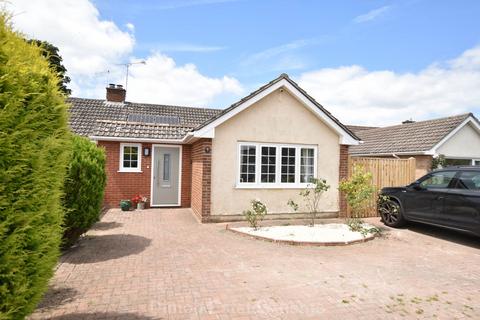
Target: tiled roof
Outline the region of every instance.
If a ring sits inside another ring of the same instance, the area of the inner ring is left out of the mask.
[[[351,125],[346,125],[346,126],[348,129],[356,134],[360,131],[374,129],[379,128],[377,127],[369,126]]]
[[[367,130],[356,131],[357,135],[365,142],[362,144],[349,147],[349,154],[359,154],[366,155],[400,153],[415,153],[429,150],[433,147],[465,120],[469,117],[474,115],[470,113],[460,115],[437,119],[403,124]]]
[[[134,122],[101,120],[97,120],[92,133],[93,136],[104,137],[127,137],[132,138],[155,139],[169,139],[178,140],[183,138],[192,128],[191,126],[166,125]]]
[[[357,136],[310,96],[284,73],[277,78],[235,103],[225,110],[174,106],[147,104],[126,102],[121,103],[95,99],[69,98],[68,101],[71,105],[70,112],[70,126],[75,133],[86,136],[93,136],[97,135],[107,137],[110,133],[114,137],[137,138],[179,139],[181,132],[185,134],[189,131],[200,129],[262,91],[284,79],[297,89],[328,117],[355,139],[359,140]],[[170,125],[158,123],[152,124],[143,122],[139,123],[137,119],[167,119]],[[133,119],[138,122],[127,121]],[[177,121],[174,117],[180,117]]]
[[[287,81],[292,85],[298,90],[309,100],[339,126],[356,140],[361,140],[350,130],[344,125],[327,110],[296,83],[292,80],[291,80],[287,74],[283,73],[280,76],[241,99],[213,117],[194,129],[197,130],[202,128],[234,109],[246,101],[252,98],[256,95],[267,89],[283,79]]]
[[[130,132],[131,136],[123,136],[126,137],[138,137],[131,130],[134,126],[139,132],[148,133],[149,138],[170,139],[177,139],[179,132],[185,130],[180,128],[188,128],[186,132],[206,121],[222,111],[218,109],[214,109],[161,105],[148,104],[125,102],[126,103],[109,102],[97,99],[68,98],[68,102],[71,104],[70,111],[70,126],[75,133],[85,136],[91,136],[97,133],[103,133],[102,136],[106,136],[106,132]],[[179,117],[178,124],[167,126],[159,124],[155,124],[156,129],[138,129],[138,124],[129,124],[119,125],[118,131],[111,128],[117,120],[126,124],[129,114],[142,115],[151,115],[168,117],[175,116]],[[99,119],[106,122],[97,122]],[[158,132],[158,137],[153,133]]]

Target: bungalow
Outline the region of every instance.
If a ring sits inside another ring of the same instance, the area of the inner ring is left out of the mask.
[[[287,203],[290,198],[300,204],[300,212],[307,212],[298,191],[304,188],[312,177],[325,178],[331,187],[322,198],[320,209],[325,218],[345,213],[346,206],[337,189],[340,180],[347,175],[348,147],[358,145],[360,139],[296,84],[285,73],[224,110],[135,103],[125,101],[126,92],[122,86],[111,85],[107,87],[106,100],[70,98],[71,108],[70,126],[74,132],[90,138],[107,151],[107,181],[105,201],[108,206],[118,207],[121,199],[129,199],[138,194],[148,196],[150,207],[189,207],[201,221],[225,221],[242,219],[242,212],[249,207],[251,199],[260,199],[267,205],[270,218],[299,217],[304,215],[290,212]]]
[[[399,125],[384,127],[373,127],[347,126],[363,140],[362,144],[350,147],[349,154],[355,157],[390,157],[405,158],[414,157],[416,161],[416,178],[419,178],[432,169],[432,160],[440,156],[444,157],[445,165],[480,165],[480,122],[473,114],[469,113],[454,116],[418,122],[406,121]]]

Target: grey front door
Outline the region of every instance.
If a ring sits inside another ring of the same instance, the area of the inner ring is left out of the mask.
[[[180,147],[174,146],[153,146],[153,156],[152,163],[153,161],[152,174],[152,193],[151,206],[176,206],[180,205]]]

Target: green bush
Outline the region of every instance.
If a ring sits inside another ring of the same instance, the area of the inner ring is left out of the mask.
[[[250,225],[250,227],[256,230],[258,229],[259,225],[259,221],[262,221],[264,217],[267,213],[267,208],[265,204],[264,204],[259,200],[251,200],[251,203],[252,209],[242,211],[245,218]]]
[[[355,165],[353,169],[353,173],[349,179],[340,182],[339,190],[344,193],[347,202],[351,210],[351,219],[359,219],[371,201],[376,189],[372,182],[372,173],[365,171],[364,167],[360,165]],[[356,224],[358,222],[354,222],[352,225]]]
[[[89,139],[72,134],[72,153],[65,180],[64,197],[65,216],[64,223],[64,235],[65,245],[68,246],[75,242],[79,236],[89,229],[99,219],[101,211],[106,180],[105,165],[105,154],[103,149],[99,148],[93,143]]]
[[[0,13],[0,319],[20,319],[32,312],[46,288],[59,254],[59,247],[61,242],[63,213],[61,202],[64,179],[69,155],[69,146],[67,118],[67,106],[58,88],[58,80],[45,59],[41,57],[40,48],[28,43],[8,25],[6,17]]]

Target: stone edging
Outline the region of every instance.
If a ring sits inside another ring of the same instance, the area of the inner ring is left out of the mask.
[[[274,239],[263,236],[254,235],[243,232],[237,230],[231,229],[227,223],[226,225],[226,229],[236,234],[256,239],[270,242],[290,245],[301,246],[345,246],[369,241],[374,239],[377,236],[374,234],[366,238],[351,241],[343,242],[312,242],[304,241],[284,240]]]

